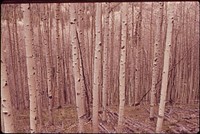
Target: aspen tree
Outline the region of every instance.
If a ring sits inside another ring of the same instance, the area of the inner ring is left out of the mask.
[[[4,119],[3,114],[2,99],[2,96],[1,99],[1,131],[4,132],[5,132],[4,120],[3,117]],[[2,21],[1,24],[1,28],[3,32],[5,30],[3,29],[6,25],[5,21]],[[2,82],[2,73],[3,69],[1,66],[1,84]],[[4,41],[2,37],[1,39],[1,44],[3,44],[3,40]],[[2,53],[3,46],[1,46],[1,47],[1,55],[3,52]],[[2,94],[2,90],[1,91],[1,96]],[[2,55],[1,58],[3,59]],[[1,88],[2,89],[2,85]],[[4,39],[5,39],[5,38],[4,37]],[[1,62],[1,64],[2,64],[2,63]],[[12,102],[11,101],[11,103],[12,103]]]
[[[195,84],[195,79],[198,80],[198,77],[199,75],[195,77],[195,75],[200,74],[196,72],[199,72],[199,70],[197,71],[195,71],[196,65],[200,65],[196,63],[195,58],[195,49],[191,52],[192,54],[192,58],[191,56],[192,64],[191,62],[192,70],[192,71],[190,79],[191,79],[190,86],[189,99],[189,103],[193,102],[194,103],[195,103],[194,94],[195,96],[195,86],[194,82]],[[199,27],[199,25],[200,24],[196,21],[199,20],[197,16],[199,13],[199,7],[197,3],[194,4],[195,8],[194,16],[193,25],[193,35],[192,33],[193,39],[197,38],[196,39],[198,40],[193,40],[195,41],[192,43],[197,42],[199,42],[199,38],[194,35],[199,35],[195,33],[198,33],[198,29],[195,27]],[[198,25],[196,25],[197,23]],[[192,100],[193,98],[194,100]]]
[[[184,53],[183,55],[184,47],[185,42],[184,44],[185,32],[185,19],[186,21],[185,16],[186,5],[185,2],[181,2],[181,20],[182,24],[183,24],[181,28],[181,32],[183,32],[182,36],[180,37],[180,41],[182,45],[179,46],[180,52],[180,58],[183,57]],[[179,78],[181,78],[177,81],[179,81],[179,86],[178,90],[179,88],[178,98],[179,102],[181,101],[181,97],[183,93],[183,83],[182,85],[184,78],[183,80],[183,75],[185,74],[183,74],[185,67],[184,62],[181,62],[179,68]]]
[[[60,26],[60,3],[56,3],[55,12],[55,17],[56,21],[55,19],[56,33],[56,65],[57,63],[56,75],[57,79],[56,77],[57,85],[55,91],[55,99],[56,105],[54,106],[58,107],[61,106],[61,95],[60,97],[61,93],[62,84],[61,71],[61,59],[62,57],[60,52],[61,50],[60,51],[61,47],[61,38],[59,24]]]
[[[69,91],[68,95],[71,97],[67,97],[70,99],[68,99],[70,104],[74,103],[75,97],[73,87],[74,84],[71,84],[73,74],[72,76],[71,74],[73,73],[72,68],[70,64],[71,64],[71,60],[69,59],[73,59],[70,57],[72,56],[71,53],[70,45],[66,45],[66,50],[67,48],[66,54],[67,60],[66,58],[66,63],[69,63],[65,66],[67,66],[66,70],[67,72],[67,81],[70,88]],[[66,37],[66,42],[70,42],[70,35],[69,37],[70,33],[70,24],[67,22],[69,22],[69,18],[67,21],[66,28],[67,29],[65,37]],[[67,14],[69,14],[69,6],[67,3],[66,7],[67,5],[66,11],[67,9]]]
[[[108,71],[108,66],[107,68],[108,64],[106,63],[108,63],[107,58],[108,52],[109,32],[109,28],[108,30],[109,22],[109,3],[106,3],[105,6],[105,10],[106,12],[104,22],[105,20],[105,27],[104,38],[103,53],[103,88],[102,86],[103,97],[102,102],[103,100],[102,106],[103,104],[103,121],[107,120],[106,119],[106,111],[107,97],[108,83],[107,85]]]
[[[75,88],[74,82],[73,71],[73,67],[71,65],[67,66],[69,67],[69,77],[70,75],[69,79],[70,77],[69,81],[70,79],[71,90],[70,88],[71,92],[71,98],[70,96],[71,103],[76,105],[76,100],[75,102],[76,98],[74,87]],[[69,64],[74,64],[73,63],[72,58],[73,55],[71,51],[72,47],[70,44],[69,49],[68,57],[69,55],[68,61],[69,59]],[[70,25],[72,24],[68,23],[67,24],[67,29],[68,27],[67,34],[69,37],[68,36],[68,41],[71,42],[71,36],[70,38],[71,32],[71,26]],[[70,5],[68,4],[67,6],[69,7],[67,8],[69,13],[70,16],[70,7],[69,9]],[[67,22],[70,22],[70,18],[69,21]]]
[[[153,28],[153,15],[154,9],[153,11],[154,7],[153,9],[154,5],[154,4],[152,1],[151,5],[150,9],[151,7],[150,14],[150,21],[149,25],[150,23],[149,28],[150,26],[149,44],[147,48],[149,51],[148,55],[146,55],[150,58],[148,59],[152,59],[152,53],[153,49],[152,51],[153,37],[153,31],[154,33]],[[152,77],[151,79],[152,75],[152,71],[151,73],[152,69],[152,60],[149,60],[148,63],[148,71],[149,75],[148,80],[148,84],[149,88],[148,86],[147,91],[148,91],[152,83],[151,84],[152,80],[151,81]],[[150,99],[150,95],[149,94],[145,97],[148,97],[145,99],[149,100]]]
[[[88,38],[90,31],[89,33],[89,29],[91,29],[90,27],[91,23],[90,25],[90,19],[89,19],[90,17],[88,9],[87,3],[86,3],[83,5],[85,10],[84,9],[83,15],[84,13],[83,21],[84,19],[84,25],[85,23],[83,31],[84,33],[84,41],[86,50],[85,51],[85,56],[86,60],[85,65],[88,65],[85,67],[87,71],[86,70],[86,74],[85,76],[87,80],[87,85],[88,89],[87,92],[88,100],[89,102],[87,103],[90,103],[91,99],[91,95],[90,95],[92,91],[90,90],[92,90],[91,86],[92,84],[91,82],[92,78],[90,78],[91,71],[90,56],[90,49],[91,49],[90,45],[90,41],[89,36]],[[91,113],[87,113],[88,115]]]
[[[2,124],[4,128],[4,132],[7,133],[14,133],[14,122],[13,111],[11,101],[10,89],[9,87],[8,78],[7,74],[8,74],[6,67],[5,58],[6,52],[7,54],[6,50],[7,49],[3,50],[3,47],[1,47],[1,107],[3,119],[0,120],[2,120],[4,124]]]
[[[126,71],[126,77],[129,79],[126,79],[127,84],[125,85],[128,85],[126,89],[127,94],[128,98],[127,96],[127,102],[130,107],[132,104],[132,96],[133,82],[131,82],[133,76],[132,73],[131,74],[133,67],[132,69],[132,65],[133,63],[134,65],[133,60],[134,62],[132,53],[133,49],[133,45],[128,45],[130,46],[126,47],[127,51],[127,57],[126,55],[127,61],[126,68],[128,68],[128,71]],[[128,14],[127,21],[128,25],[127,23],[128,27],[128,34],[127,38],[128,38],[127,40],[128,44],[133,44],[132,36],[133,34],[132,35],[133,29],[132,31],[133,27],[133,18],[132,18],[134,13],[133,10],[133,4],[130,4],[128,7]]]
[[[120,97],[119,112],[118,125],[117,132],[120,133],[122,132],[122,129],[124,117],[124,112],[125,96],[125,69],[126,71],[125,67],[126,61],[125,62],[126,58],[126,51],[127,35],[127,17],[128,3],[123,3],[121,11],[122,23],[122,32],[121,37],[122,35],[121,42],[121,50],[120,61],[120,65],[119,82],[119,87]]]
[[[158,69],[159,53],[159,48],[161,40],[160,32],[162,27],[161,26],[161,22],[162,24],[161,20],[162,14],[163,2],[159,2],[161,3],[156,3],[157,9],[156,13],[155,15],[157,16],[156,23],[157,28],[156,26],[154,47],[154,56],[153,65],[152,80],[151,91],[150,108],[150,119],[152,120],[154,117],[154,110],[156,95],[156,86],[155,88],[157,81]]]
[[[26,55],[24,41],[24,33],[20,32],[18,32],[19,36],[19,45],[22,44],[24,45],[21,47],[19,47],[19,51],[21,51],[21,58],[20,56],[21,62],[22,78],[23,80],[24,92],[25,108],[29,108],[29,91],[25,89],[28,89],[28,85],[27,74],[27,67],[25,62],[27,61],[23,59],[27,58],[24,56]],[[21,20],[17,22],[18,24],[18,31],[23,31],[24,29],[24,24],[22,20]]]
[[[55,69],[56,71],[56,61],[54,57],[56,57],[53,51],[55,49],[53,44],[56,44],[54,37],[55,37],[55,32],[52,31],[56,31],[56,22],[53,15],[55,14],[54,11],[54,7],[51,3],[49,6],[50,13],[49,14],[49,27],[51,27],[51,29],[49,31],[49,37],[50,35],[49,39],[50,41],[49,46],[50,50],[50,54],[51,72],[52,73],[51,80],[52,100],[52,108],[56,106],[58,104],[56,104],[58,99],[57,98],[55,94],[57,93],[55,93],[56,87],[56,76],[57,78],[56,74]]]
[[[1,108],[1,131],[4,132],[5,132],[5,129],[3,116],[2,106]],[[1,103],[2,105],[2,102]]]
[[[110,69],[109,73],[110,71],[109,77],[110,75],[109,80],[108,84],[109,83],[110,83],[109,86],[109,96],[108,94],[109,98],[108,96],[109,100],[108,98],[109,105],[111,104],[112,106],[112,94],[113,90],[112,92],[113,88],[113,50],[114,45],[113,47],[114,43],[113,44],[114,40],[114,24],[115,26],[114,17],[114,13],[113,10],[110,14],[109,21],[109,34],[110,36],[109,45],[110,43],[109,48],[110,53],[109,55],[110,59],[109,57],[109,62],[108,64],[112,65],[112,66],[109,66],[109,71]]]
[[[141,20],[142,22],[141,10],[142,4],[141,1],[139,7],[137,7],[136,12],[136,21],[135,32],[134,30],[135,34],[135,102],[134,102],[136,106],[138,104],[139,94],[139,55],[141,38],[140,35],[141,37]]]
[[[19,44],[19,36],[18,29],[18,25],[20,25],[20,24],[19,20],[17,23],[18,18],[17,20],[17,13],[16,9],[17,11],[17,5],[14,9],[14,23],[15,27],[16,41],[16,46],[17,44],[16,49],[18,50],[16,50],[17,52],[18,60],[17,64],[18,62],[19,70],[19,74],[20,84],[18,85],[22,86],[18,88],[21,88],[22,92],[22,98],[24,99],[22,99],[24,103],[23,104],[25,105],[23,105],[26,109],[26,99],[24,93],[25,93],[24,88],[23,84],[24,85],[22,74],[22,69],[21,70],[20,68],[22,68],[22,66],[21,57],[20,59],[21,54],[20,50],[19,47],[20,49]]]
[[[163,9],[165,10],[162,10],[162,14],[166,16],[164,17],[162,17],[163,22],[163,26],[161,32],[162,36],[161,34],[162,40],[160,40],[161,45],[160,47],[160,51],[164,51],[166,39],[167,27],[167,17],[168,19],[167,10],[167,6],[168,6],[165,2],[164,5]],[[160,80],[162,79],[162,75],[163,63],[164,53],[160,53],[160,59],[163,59],[161,60],[160,60],[158,65],[156,66],[159,66],[159,73],[156,75],[158,75],[158,79]],[[161,85],[161,81],[158,85],[157,83],[156,89],[157,93],[156,91],[156,101],[157,103],[160,98],[160,93]],[[155,32],[153,32],[152,35],[153,38],[155,36]],[[151,39],[154,40],[154,39],[155,38]]]
[[[186,70],[187,72],[188,65],[187,60],[188,62],[187,56],[188,58],[188,52],[184,55],[186,55],[186,58],[182,59],[185,61],[183,61],[183,65],[181,66],[182,76],[182,83],[183,83],[185,84],[181,84],[181,91],[182,89],[181,95],[181,99],[180,97],[181,103],[185,103],[186,94],[186,90],[189,90],[187,89],[186,89],[186,85],[188,85],[187,83],[188,79],[186,82],[186,78],[188,78],[187,74]],[[188,22],[188,9],[186,4],[184,1],[185,6],[184,10],[183,13],[184,11],[183,20],[183,26],[182,24],[183,33],[184,33],[182,37],[183,37],[181,41],[182,41],[182,52],[183,50],[182,55],[184,51],[187,50],[188,38],[188,24],[187,26]]]
[[[16,98],[17,97],[15,102],[17,102],[17,108],[21,109],[22,108],[21,105],[21,101],[24,99],[19,100],[18,98],[21,98],[21,89],[19,87],[19,82],[16,81],[19,79],[18,76],[17,61],[16,51],[15,48],[17,47],[14,47],[14,44],[16,44],[15,40],[14,27],[13,23],[14,21],[14,17],[13,12],[9,12],[11,13],[10,16],[11,18],[6,21],[10,24],[8,24],[10,28],[9,32],[10,36],[10,40],[13,41],[8,45],[10,45],[10,49],[9,47],[11,53],[9,54],[13,56],[11,57],[12,61],[12,65],[13,73],[13,77],[15,85],[15,88],[13,88],[15,91]],[[12,9],[15,7],[11,5],[10,4],[9,8]]]
[[[172,43],[172,30],[174,18],[173,13],[174,12],[173,5],[171,5],[175,3],[167,3],[168,5],[168,19],[167,23],[168,23],[167,27],[167,31],[165,47],[164,58],[164,64],[163,68],[161,91],[161,95],[159,96],[161,96],[160,100],[159,109],[158,118],[156,128],[156,132],[159,133],[162,131],[162,127],[164,116],[165,107],[166,99],[167,88],[168,80],[169,63],[170,50]]]
[[[119,87],[119,75],[120,65],[119,67],[120,61],[120,52],[121,44],[120,46],[121,42],[120,43],[121,39],[121,15],[119,11],[115,12],[114,13],[114,22],[115,22],[114,26],[113,37],[115,37],[112,43],[113,45],[112,52],[113,50],[113,66],[112,64],[113,68],[113,93],[112,91],[113,104],[117,104],[119,99],[119,95],[118,97],[119,91],[118,93]],[[117,59],[119,60],[116,60]]]
[[[33,47],[34,45],[31,40],[32,39],[31,26],[30,6],[29,4],[28,4],[23,4],[22,6],[24,26],[24,32],[26,53],[27,70],[28,74],[28,86],[29,90],[30,104],[30,129],[31,133],[35,133],[36,131],[37,116],[36,115],[37,110],[36,103],[36,91],[35,78],[36,73],[35,60],[34,49]]]
[[[61,50],[62,56],[62,73],[63,71],[62,76],[63,82],[61,96],[61,104],[66,103],[67,105],[67,99],[65,99],[70,97],[67,97],[68,92],[65,90],[69,88],[66,85],[68,79],[66,79],[67,75],[66,77],[65,59],[66,59],[65,55],[66,51],[65,38],[66,36],[64,32],[65,32],[65,22],[66,18],[65,14],[67,13],[62,13],[66,11],[64,7],[65,5],[66,4],[61,4],[61,15],[60,32],[62,33],[60,33],[62,37],[62,43],[61,48],[62,52]]]
[[[53,15],[55,15],[54,10],[54,4],[49,4],[49,11],[50,9],[49,16],[49,27],[50,27],[52,28],[47,30],[49,30],[49,50],[50,48],[49,52],[50,56],[51,72],[51,86],[52,102],[52,108],[56,106],[58,104],[56,104],[58,99],[57,98],[55,94],[57,93],[55,93],[56,87],[56,79],[57,75],[55,71],[56,69],[56,65],[57,65],[56,61],[55,57],[56,59],[55,53],[52,51],[55,50],[55,46],[56,42],[54,37],[56,37],[55,33],[56,29],[56,22]]]
[[[88,49],[84,49],[85,54],[84,52],[82,55],[82,56],[85,55],[85,62],[81,61],[84,63],[85,63],[83,70],[84,68],[84,78],[87,79],[83,82],[87,85],[85,85],[86,89],[85,91],[86,97],[86,113],[88,118],[91,114],[90,109],[90,95],[89,95],[91,91],[91,86],[89,74],[90,72],[89,58],[89,44],[87,36],[88,35],[87,18],[87,8],[86,3],[83,5],[84,9],[83,13],[82,13],[84,17],[82,19],[84,20],[83,33],[84,37],[83,38],[83,43],[85,44],[85,48],[88,48]]]
[[[191,100],[192,96],[192,94],[193,90],[192,92],[193,88],[193,83],[194,79],[193,75],[194,77],[193,73],[194,75],[193,71],[194,72],[193,70],[194,66],[193,68],[194,64],[193,57],[194,57],[192,53],[193,53],[193,50],[191,50],[191,59],[189,60],[193,61],[191,63],[191,74],[189,80],[189,85],[188,83],[189,87],[190,90],[189,91],[188,97],[189,95],[188,102],[189,103],[193,102],[191,101],[192,99]],[[193,29],[191,27],[191,30],[195,31],[195,25]],[[195,42],[191,41],[193,45],[193,43]],[[196,10],[195,8],[195,12],[196,14]],[[195,15],[194,15],[195,17],[197,16]],[[193,35],[192,33],[191,35]]]
[[[139,85],[138,90],[138,97],[137,97],[139,100],[140,95],[142,92],[144,88],[142,87],[146,84],[143,84],[143,72],[144,72],[142,67],[145,67],[142,65],[143,61],[142,53],[144,50],[143,51],[144,46],[142,44],[142,39],[141,41],[142,35],[142,18],[143,4],[141,1],[139,4],[139,9],[138,24],[138,38],[137,36],[138,40],[137,38],[138,50],[138,62],[139,62],[138,66],[139,64],[138,69],[139,76],[138,78],[140,87]],[[139,103],[137,99],[136,101],[136,105],[140,103],[140,101]]]
[[[35,55],[38,52],[38,55],[40,55],[38,60],[37,58],[36,61],[36,66],[37,64],[36,73],[36,77],[39,79],[36,79],[36,97],[37,111],[38,119],[37,126],[38,130],[36,131],[40,131],[41,127],[41,122],[42,124],[41,117],[41,97],[40,90],[43,89],[42,86],[42,81],[41,72],[42,68],[40,67],[42,62],[40,59],[42,52],[42,46],[41,46],[42,42],[41,35],[42,35],[41,30],[42,32],[42,28],[41,24],[42,25],[40,21],[37,22],[39,22],[39,26],[35,27],[33,30],[33,34],[35,38],[34,37],[34,41],[35,39],[34,44],[38,44],[39,47],[40,45],[40,47],[39,51],[36,50],[38,49],[34,48],[36,49],[35,51]]]
[[[102,14],[101,3],[97,3],[96,6],[96,10],[95,27],[95,35],[96,33],[95,40],[95,48],[94,61],[94,65],[93,82],[93,112],[92,116],[93,115],[92,119],[93,133],[98,133],[98,115],[99,99],[98,101],[99,95],[99,87],[98,89],[100,82],[99,84],[100,75],[99,70],[100,72],[101,55],[101,48],[102,44],[101,39],[101,22]]]
[[[80,4],[79,3],[78,8],[79,8],[77,17],[78,19],[78,24],[77,31],[78,41],[79,47],[78,45],[79,51],[79,56],[80,56],[79,60],[79,64],[81,80],[81,91],[83,95],[82,98],[83,99],[82,103],[84,103],[81,105],[84,105],[83,109],[82,109],[85,114],[89,117],[90,112],[89,107],[89,99],[87,89],[88,89],[86,77],[85,77],[87,73],[87,66],[85,65],[88,65],[83,63],[86,63],[85,54],[86,56],[85,52],[84,35],[84,18],[83,20],[84,14],[84,6]]]
[[[73,66],[73,70],[75,85],[76,101],[77,110],[78,116],[78,130],[80,133],[84,131],[83,124],[83,112],[82,97],[83,95],[81,91],[81,79],[79,65],[79,61],[78,42],[76,30],[77,21],[76,16],[75,4],[71,4],[69,5],[70,13],[70,22],[71,38],[72,52]]]
[[[91,86],[92,89],[93,80],[92,82],[93,78],[93,66],[94,68],[93,63],[94,47],[93,43],[94,45],[94,34],[95,30],[94,26],[95,28],[95,22],[94,20],[95,16],[94,18],[95,13],[95,9],[94,6],[95,8],[95,3],[91,3],[89,8],[90,14],[89,19],[90,27],[88,32],[89,48],[89,59],[90,67],[89,65],[90,69],[90,75],[89,73]],[[92,101],[92,90],[90,94],[91,97],[90,97]]]
[[[135,63],[135,58],[134,53],[135,55],[134,50],[135,46],[134,48],[135,45],[134,44],[135,42],[134,41],[135,35],[134,37],[135,31],[135,7],[134,3],[131,4],[132,8],[132,40],[131,38],[133,46],[131,47],[132,49],[132,58],[133,56],[132,67],[134,67],[130,70],[132,70],[132,72],[135,72],[135,67],[134,69]],[[134,91],[133,89],[131,94],[132,98],[132,101],[131,102],[135,101],[134,100]],[[135,79],[134,80],[135,74],[136,73],[132,73],[134,74],[130,76],[132,76],[131,81],[134,81]],[[134,90],[135,86],[135,81],[132,85],[134,86],[132,87]]]
[[[62,73],[64,69],[63,68],[63,54],[62,52],[63,48],[63,44],[62,39],[63,41],[62,26],[62,17],[63,19],[62,14],[62,6],[61,4],[57,4],[56,9],[56,14],[57,18],[56,16],[57,20],[56,18],[57,22],[56,20],[57,32],[57,41],[58,45],[57,49],[58,49],[57,51],[59,56],[58,58],[58,62],[59,78],[58,76],[59,83],[59,87],[60,85],[59,90],[60,90],[59,93],[59,98],[60,106],[63,106],[65,104],[65,100],[64,95],[65,94],[64,89],[64,76],[63,74],[65,73]]]
[[[19,106],[17,99],[18,97],[17,90],[18,92],[17,88],[16,79],[16,75],[13,74],[15,73],[14,60],[13,50],[12,48],[13,44],[11,31],[10,20],[9,15],[6,19],[6,21],[8,32],[9,49],[8,49],[10,57],[11,58],[9,58],[11,62],[10,66],[11,68],[9,72],[11,73],[13,77],[11,78],[12,84],[12,88],[14,89],[13,94],[15,96],[13,100],[14,100],[15,104],[14,102],[14,105],[18,110]],[[9,13],[8,10],[7,13]],[[11,86],[11,83],[10,84]]]
[[[51,41],[50,39],[49,30],[47,26],[48,26],[49,20],[48,18],[46,22],[47,24],[45,26],[45,34],[47,35],[46,39],[47,37],[47,42],[45,42],[45,52],[47,53],[45,53],[47,70],[47,82],[48,90],[47,88],[48,92],[48,102],[49,118],[49,122],[53,124],[53,110],[52,112],[53,108],[52,110],[53,105],[52,98],[53,98],[52,93],[52,87],[51,85],[52,81],[51,77],[52,78],[51,64],[50,53],[50,41]],[[48,17],[50,17],[50,13],[48,11]],[[48,4],[48,8],[49,10],[49,6]]]
[[[14,15],[13,18],[13,33],[12,31],[13,37],[13,43],[16,44],[16,47],[13,47],[13,49],[15,60],[16,62],[14,63],[16,67],[15,66],[16,71],[15,69],[16,75],[15,73],[16,77],[16,78],[18,82],[17,81],[18,85],[18,90],[19,98],[23,98],[19,100],[19,105],[20,109],[24,108],[25,104],[24,106],[24,90],[22,84],[23,86],[22,80],[21,73],[22,75],[20,67],[20,51],[18,51],[19,43],[18,37],[17,26],[18,15],[16,11],[17,7],[17,6],[12,7],[14,8],[13,15]]]

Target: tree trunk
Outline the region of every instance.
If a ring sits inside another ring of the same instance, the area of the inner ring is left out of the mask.
[[[154,49],[154,55],[153,66],[152,79],[151,92],[150,109],[150,119],[154,119],[154,110],[156,95],[156,88],[155,88],[157,81],[157,77],[159,69],[157,65],[158,65],[159,61],[159,48],[161,40],[161,35],[160,37],[161,33],[160,34],[161,30],[161,27],[162,29],[161,24],[162,22],[161,21],[163,5],[163,2],[161,2],[156,4],[157,8],[156,14],[155,14],[158,18],[156,20],[156,27],[157,25],[156,30],[155,36]]]
[[[76,101],[77,110],[78,116],[78,122],[79,122],[78,126],[78,130],[80,133],[84,132],[83,123],[83,115],[84,117],[83,109],[84,105],[82,105],[83,98],[83,92],[81,90],[81,80],[79,64],[80,57],[79,52],[78,40],[76,28],[77,24],[76,13],[75,8],[75,4],[70,4],[70,18],[71,36],[72,51],[73,65],[73,69],[75,85]]]
[[[4,120],[3,117],[4,119],[3,115],[2,106],[1,109],[1,131],[4,132],[5,132]],[[2,102],[1,103],[2,105]]]
[[[21,61],[20,57],[19,44],[18,28],[17,23],[17,15],[18,15],[16,10],[17,8],[18,7],[14,7],[14,27],[15,31],[12,33],[15,33],[15,37],[16,43],[17,46],[15,47],[16,51],[15,50],[16,54],[15,56],[17,61],[16,63],[17,65],[17,70],[19,71],[17,71],[19,74],[18,78],[19,84],[19,88],[21,91],[21,97],[19,98],[22,98],[20,102],[22,102],[19,104],[23,107],[21,108],[25,108],[25,104],[24,91],[23,83],[22,74],[22,70],[20,69],[21,67]]]
[[[31,133],[35,133],[36,131],[37,116],[36,115],[37,110],[36,103],[36,90],[35,79],[36,71],[35,62],[35,58],[33,46],[34,46],[31,40],[32,39],[31,26],[30,6],[29,4],[26,4],[22,5],[23,16],[24,26],[25,26],[24,30],[26,53],[26,60],[27,64],[28,80],[29,91],[30,103],[30,128]]]
[[[34,40],[35,46],[36,44],[40,47],[35,48],[35,54],[38,54],[38,57],[36,57],[36,74],[37,79],[36,80],[36,94],[37,114],[38,119],[37,126],[37,131],[41,131],[42,121],[42,103],[41,103],[43,99],[41,94],[42,90],[42,89],[46,89],[42,87],[43,83],[44,85],[42,76],[43,68],[42,54],[43,52],[43,44],[42,46],[43,42],[42,43],[43,39],[43,31],[44,27],[43,25],[44,23],[40,21],[38,21],[38,27],[37,25],[34,29],[33,27],[33,33],[35,40],[34,38],[35,42]],[[38,15],[40,19],[40,16],[41,18],[40,11]]]
[[[140,55],[139,57],[140,52],[141,34],[141,30],[142,14],[141,15],[142,7],[142,3],[140,3],[139,8],[137,7],[139,9],[136,9],[136,19],[135,34],[135,54],[136,52],[135,58],[136,62],[135,60],[135,102],[134,102],[136,106],[138,104],[139,98],[139,78],[140,80],[139,65],[140,67],[139,61]]]
[[[62,59],[61,55],[60,50],[61,52],[60,48],[61,50],[61,44],[59,43],[61,43],[60,39],[61,39],[59,24],[60,26],[60,5],[61,4],[57,3],[55,9],[55,13],[56,17],[55,15],[56,23],[56,63],[57,61],[56,65],[57,63],[56,75],[57,79],[56,77],[57,85],[55,91],[55,99],[56,105],[54,106],[59,107],[61,106],[61,92],[62,84],[61,69],[61,57]]]
[[[12,73],[10,74],[14,77],[11,78],[10,86],[12,81],[12,85],[11,87],[14,91],[13,90],[13,95],[15,96],[13,100],[15,103],[13,103],[15,108],[17,108],[18,110],[19,106],[17,98],[20,98],[18,97],[19,95],[17,93],[18,89],[17,91],[16,76],[15,74],[14,76],[15,71],[14,68],[15,70],[14,63],[14,58],[12,46],[13,46],[12,37],[11,30],[10,21],[8,18],[6,21],[8,32],[9,43],[9,47],[8,51],[9,51],[10,58],[9,58],[11,63],[9,64],[11,65],[9,65],[11,69],[8,69],[11,71],[8,71]]]
[[[8,78],[7,74],[8,74],[6,67],[5,60],[6,50],[3,50],[3,47],[1,47],[1,102],[2,114],[3,118],[0,120],[2,120],[4,124],[2,124],[4,128],[4,131],[1,132],[10,133],[14,133],[14,119],[12,106],[11,101],[10,89],[9,87]]]
[[[119,81],[119,85],[120,99],[119,110],[119,114],[118,125],[117,132],[120,133],[122,132],[122,129],[124,117],[124,112],[125,96],[125,72],[126,68],[125,70],[126,58],[126,51],[127,35],[127,16],[128,4],[126,3],[122,5],[122,10],[121,8],[122,14],[121,12],[122,20],[122,30],[121,47],[120,64],[120,68]]]
[[[96,33],[95,42],[95,50],[94,61],[94,65],[93,82],[93,114],[92,121],[93,129],[93,133],[98,133],[98,124],[99,126],[98,119],[98,115],[99,99],[98,101],[99,95],[99,87],[98,89],[100,82],[99,84],[100,75],[99,70],[100,72],[101,55],[101,48],[102,44],[101,39],[101,20],[102,14],[101,3],[97,3],[96,6],[97,6],[96,10],[95,27],[95,35]]]
[[[172,4],[174,3],[168,3],[168,6],[169,10],[168,8],[169,13],[168,18],[167,33],[166,38],[164,58],[164,62],[162,78],[161,93],[161,97],[159,106],[158,121],[157,119],[156,132],[159,133],[160,133],[162,129],[162,127],[164,116],[165,107],[166,99],[167,88],[168,80],[169,63],[170,49],[172,44],[171,39],[172,41],[172,30],[174,18],[173,13],[174,11],[173,6]]]
[[[103,90],[102,88],[103,96],[102,100],[103,102],[102,101],[103,109],[103,121],[106,121],[106,113],[107,99],[107,95],[108,85],[107,87],[108,83],[107,85],[108,71],[108,66],[107,68],[108,64],[106,63],[108,63],[107,59],[108,51],[109,39],[108,41],[109,37],[109,28],[108,30],[109,22],[109,11],[108,13],[109,7],[109,3],[107,3],[106,2],[105,7],[106,14],[104,19],[105,23],[104,41],[103,52],[103,88],[102,86]]]
[[[52,92],[52,88],[51,83],[52,85],[52,79],[51,62],[50,46],[51,40],[50,33],[48,32],[50,32],[48,28],[49,24],[49,19],[46,19],[48,20],[43,23],[46,23],[44,28],[45,30],[45,32],[46,36],[45,36],[47,41],[45,43],[45,50],[46,54],[45,52],[47,71],[47,82],[48,98],[48,103],[49,117],[49,121],[52,125],[53,123],[53,110],[52,112],[53,108],[52,110],[53,106],[53,102],[52,97],[53,99]],[[48,17],[50,17],[50,13],[48,11]]]
[[[79,48],[79,56],[80,54],[79,64],[80,68],[81,82],[83,98],[83,102],[84,108],[83,110],[86,115],[87,113],[87,117],[91,116],[90,115],[89,103],[88,86],[88,80],[86,76],[88,76],[87,69],[88,64],[87,64],[86,60],[86,56],[85,49],[86,47],[84,43],[84,12],[85,8],[84,10],[84,5],[79,4],[78,19],[78,25],[77,29],[78,28],[77,32]]]

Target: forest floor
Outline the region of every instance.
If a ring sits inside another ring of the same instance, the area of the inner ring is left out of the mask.
[[[164,123],[163,124],[163,132],[168,133],[195,133],[199,132],[199,105],[182,105],[166,106]],[[74,106],[68,106],[54,110],[54,125],[49,125],[48,120],[48,114],[47,110],[43,109],[42,114],[42,121],[43,119],[42,127],[37,131],[45,133],[49,132],[60,133],[77,133],[77,117],[76,110]],[[131,106],[125,106],[125,118],[123,132],[126,133],[151,133],[155,132],[156,123],[157,119],[150,121],[149,116],[149,105],[140,105],[135,107]],[[118,106],[112,106],[108,108],[106,113],[107,117],[107,121],[105,122],[102,121],[102,112],[99,112],[99,128],[100,132],[105,133],[115,133],[117,124],[118,116]],[[17,111],[16,124],[16,129],[18,133],[29,133],[29,111],[27,110],[25,111]],[[91,120],[85,122],[84,127],[86,133],[92,133],[92,125]],[[158,109],[158,107],[155,108]]]

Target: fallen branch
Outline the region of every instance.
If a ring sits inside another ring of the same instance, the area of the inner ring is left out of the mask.
[[[112,133],[101,123],[100,122],[99,127],[105,130],[105,132],[110,133]]]
[[[179,127],[180,131],[180,132],[189,133],[190,133],[190,131],[184,127],[184,126],[177,122],[176,123],[172,122],[172,118],[171,120],[167,114],[165,117],[165,119],[171,123],[172,123],[177,126]]]
[[[155,130],[151,127],[147,125],[145,125],[145,124],[140,122],[136,120],[133,121],[133,120],[126,117],[125,118],[125,123],[127,120],[129,124],[131,124],[137,128],[139,128],[141,130],[145,130],[146,132],[153,133],[154,131]]]
[[[145,130],[147,132],[153,133],[154,131],[154,129],[138,121],[134,120],[134,121],[131,119],[127,117],[124,117],[124,126],[125,124],[127,126],[128,124],[129,128],[135,128],[142,131]],[[111,115],[115,117],[116,118],[118,118],[118,113],[114,112],[110,110],[107,110],[110,114]]]
[[[124,124],[127,129],[128,127],[128,131],[129,129],[133,134],[135,132],[132,127],[131,127],[126,124]]]

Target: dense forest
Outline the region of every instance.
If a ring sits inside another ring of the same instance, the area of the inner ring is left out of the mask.
[[[39,133],[43,132],[60,133],[161,133],[197,133],[199,129],[199,66],[200,62],[199,57],[199,2],[134,2],[130,3],[126,2],[117,3],[113,2],[105,3],[47,3],[15,4],[1,4],[1,129],[3,132],[16,133]]]

